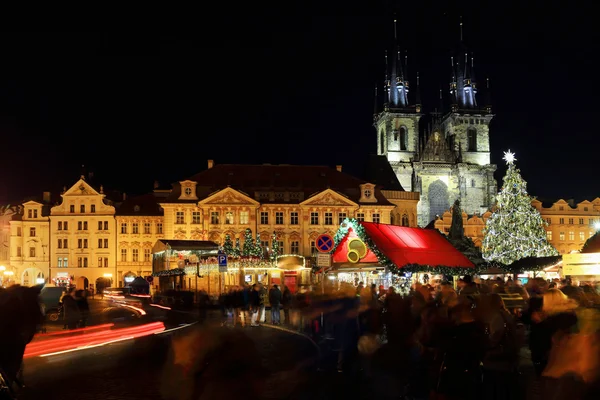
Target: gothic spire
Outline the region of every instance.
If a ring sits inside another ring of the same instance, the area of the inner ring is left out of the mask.
[[[406,74],[406,65],[405,65],[407,58],[406,53],[403,60],[398,41],[398,32],[397,19],[393,19],[393,44],[391,54],[389,54],[392,57],[388,57],[388,52],[386,50],[386,87],[388,108],[407,108],[409,104],[408,101],[408,90],[409,92],[408,82]]]
[[[452,107],[453,111],[460,109],[465,110],[478,108],[476,99],[477,87],[474,76],[474,65],[473,54],[469,55],[469,52],[464,43],[462,16],[460,19],[460,40],[456,57],[452,56],[451,59],[452,72],[450,86],[450,92],[452,96]]]

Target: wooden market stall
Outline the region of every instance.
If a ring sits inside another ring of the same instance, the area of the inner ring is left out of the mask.
[[[471,274],[476,270],[474,264],[460,252],[437,230],[405,227],[352,220],[345,220],[336,234],[332,263],[333,268],[328,271],[329,276],[336,275],[335,279],[355,284],[362,280],[365,285],[375,283],[386,287],[392,285],[392,276],[412,278],[427,274],[431,276],[453,276]]]

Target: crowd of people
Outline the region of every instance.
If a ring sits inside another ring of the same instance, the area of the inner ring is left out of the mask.
[[[537,381],[548,399],[568,398],[572,400],[598,394],[598,375],[600,367],[599,315],[600,297],[596,287],[573,281],[550,282],[543,279],[532,279],[525,286],[518,280],[500,278],[483,280],[464,276],[455,286],[447,281],[412,285],[409,295],[401,295],[391,287],[344,284],[302,288],[296,294],[275,284],[270,287],[258,284],[233,287],[220,297],[225,325],[256,326],[262,323],[285,324],[313,337],[318,341],[328,340],[338,354],[336,368],[344,374],[358,374],[372,385],[374,397],[388,398],[390,394],[403,394],[418,399],[518,399],[524,391],[520,367],[527,356],[529,365],[533,364]],[[267,318],[268,304],[271,310],[271,319]]]

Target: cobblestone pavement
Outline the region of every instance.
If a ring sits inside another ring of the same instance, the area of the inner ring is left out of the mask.
[[[40,357],[26,360],[24,369],[26,386],[19,395],[20,400],[57,399],[73,397],[79,400],[161,399],[159,392],[160,379],[170,340],[168,336],[153,335],[150,337],[117,343],[92,349],[43,358]],[[264,399],[282,399],[287,398],[310,379],[310,372],[316,360],[317,350],[309,340],[301,336],[263,327],[257,328],[239,328],[257,345],[263,366],[270,371],[266,378]]]

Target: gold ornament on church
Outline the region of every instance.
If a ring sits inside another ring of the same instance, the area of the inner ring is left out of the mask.
[[[348,241],[348,249],[347,259],[352,263],[357,263],[361,259],[366,256],[367,252],[367,248],[363,241],[357,238]]]

